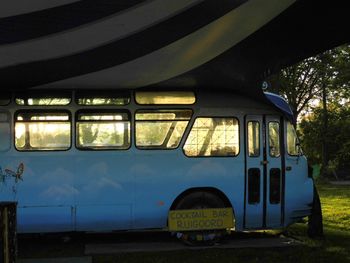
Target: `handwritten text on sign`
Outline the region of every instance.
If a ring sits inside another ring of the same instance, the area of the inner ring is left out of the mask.
[[[209,209],[204,209],[182,210],[170,210],[168,220],[169,231],[186,231],[201,230],[222,229],[233,228],[233,213],[232,208],[213,208]]]

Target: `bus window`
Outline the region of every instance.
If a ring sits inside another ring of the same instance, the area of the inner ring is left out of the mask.
[[[2,92],[2,94],[0,94],[0,106],[4,106],[9,104],[11,100],[11,96],[10,93]]]
[[[172,149],[177,148],[180,142],[186,128],[188,124],[192,114],[192,110],[141,110],[136,113],[135,119],[136,121],[136,146],[140,148]]]
[[[280,142],[279,127],[279,123],[277,122],[269,122],[269,152],[271,157],[279,157],[280,155]]]
[[[255,121],[249,121],[247,125],[248,126],[247,129],[248,130],[247,134],[248,138],[247,137],[248,151],[248,155],[251,157],[258,157],[260,154],[260,127],[259,122]]]
[[[234,156],[238,155],[239,151],[239,129],[238,120],[235,118],[197,118],[192,128],[184,146],[184,151],[187,156]]]
[[[22,96],[17,96],[15,100],[16,104],[20,105],[29,106],[52,106],[63,105],[67,105],[70,103],[71,99],[70,97],[59,97],[61,96],[54,97],[56,96],[48,97],[34,97],[28,96],[30,97]]]
[[[251,204],[256,204],[260,203],[260,169],[258,168],[250,168],[248,171],[248,203]]]
[[[10,135],[10,125],[9,114],[5,112],[0,112],[0,151],[7,151],[10,147],[11,136]]]
[[[77,115],[76,133],[77,135],[77,148],[84,149],[102,150],[105,149],[128,149],[130,146],[130,124],[129,115],[125,112],[110,111],[101,113],[102,112],[92,112],[80,111]]]
[[[140,104],[194,104],[195,102],[195,96],[194,92],[184,91],[158,91],[154,92],[147,91],[143,92],[136,92],[135,97],[137,103]]]
[[[294,156],[298,155],[301,151],[298,141],[298,140],[294,127],[291,123],[288,122],[287,125],[287,153],[290,155]]]
[[[281,170],[278,168],[271,168],[270,171],[270,184],[269,188],[270,190],[269,199],[271,204],[276,204],[280,203],[281,199]]]
[[[96,92],[92,91],[90,92],[87,91],[83,92],[77,92],[76,95],[76,101],[78,105],[92,106],[109,105],[117,106],[120,105],[126,105],[130,103],[130,96],[128,92],[123,93],[119,92],[118,93],[111,91],[106,92],[100,91]]]
[[[20,112],[16,114],[15,125],[15,143],[16,149],[20,151],[43,150],[66,150],[70,148],[71,142],[71,123],[69,114],[65,112]]]

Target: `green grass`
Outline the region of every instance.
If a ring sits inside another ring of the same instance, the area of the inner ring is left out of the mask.
[[[320,185],[319,189],[324,217],[324,224],[327,229],[341,230],[346,231],[349,233],[350,229],[350,186],[338,186],[324,185]]]

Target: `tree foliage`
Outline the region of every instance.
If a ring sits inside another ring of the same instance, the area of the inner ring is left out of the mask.
[[[322,164],[324,175],[331,170],[333,173],[346,171],[350,174],[350,113],[349,105],[350,97],[350,45],[344,45],[307,59],[280,71],[278,74],[271,76],[268,80],[271,84],[269,91],[277,93],[284,97],[289,103],[297,120],[301,121],[299,127],[299,133],[303,134],[302,141],[303,147],[311,162]]]
[[[345,45],[325,52],[314,57],[308,58],[296,64],[282,70],[276,74],[269,77],[270,86],[269,91],[279,94],[284,97],[292,108],[294,115],[297,119],[299,115],[310,110],[310,103],[315,99],[321,99],[322,95],[322,89],[327,88],[327,95],[334,100],[338,100],[341,98],[350,98],[350,45]]]
[[[329,160],[328,167],[325,173],[329,173],[338,174],[338,176],[346,176],[350,171],[350,106],[346,104],[344,105],[337,103],[330,103],[328,107],[329,112],[328,115],[329,127],[326,135],[329,139],[328,152]],[[312,164],[322,163],[322,141],[324,137],[323,130],[323,110],[321,107],[317,107],[312,111],[314,112],[307,117],[301,120],[299,129],[304,150],[309,159]]]

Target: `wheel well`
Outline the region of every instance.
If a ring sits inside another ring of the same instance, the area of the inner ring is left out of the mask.
[[[198,188],[192,188],[188,189],[183,192],[178,196],[176,198],[173,202],[170,208],[170,210],[172,210],[177,206],[178,202],[184,198],[188,195],[195,192],[208,192],[217,195],[224,203],[226,208],[227,207],[232,207],[232,204],[224,193],[218,189],[213,187],[200,187]]]

